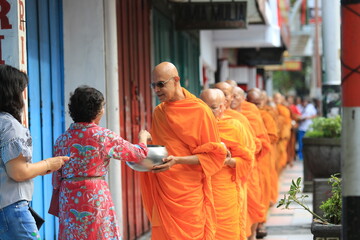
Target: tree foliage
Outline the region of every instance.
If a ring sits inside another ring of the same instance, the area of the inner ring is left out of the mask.
[[[273,71],[272,77],[274,90],[281,92],[285,94],[291,90],[295,90],[297,95],[300,96],[304,96],[309,94],[309,87],[306,81],[307,78],[310,78],[311,72],[311,59],[309,58],[304,58],[303,60],[302,69],[299,71]]]

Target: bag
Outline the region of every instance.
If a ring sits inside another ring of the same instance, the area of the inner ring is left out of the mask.
[[[39,230],[45,221],[41,216],[37,214],[33,208],[29,206],[29,210],[33,217],[34,217],[36,224],[36,225],[38,229]]]
[[[57,217],[59,216],[59,199],[60,189],[58,188],[53,190],[52,196],[49,208],[48,213],[53,215]]]

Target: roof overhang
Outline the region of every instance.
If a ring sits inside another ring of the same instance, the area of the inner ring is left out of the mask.
[[[282,45],[280,30],[279,26],[259,25],[249,25],[247,29],[227,30],[213,30],[213,41],[215,46],[221,48],[243,48],[277,47],[281,47]]]
[[[168,0],[172,7],[175,18],[175,24],[177,29],[182,30],[218,29],[233,29],[246,28],[247,24],[247,1],[241,0],[229,0],[225,1],[213,0]]]

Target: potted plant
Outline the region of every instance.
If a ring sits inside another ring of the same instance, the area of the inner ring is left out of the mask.
[[[323,216],[320,216],[310,209],[305,203],[305,199],[309,196],[301,193],[301,178],[299,177],[295,183],[293,180],[290,189],[279,202],[277,208],[282,207],[285,209],[290,209],[290,205],[294,203],[298,204],[302,207],[307,211],[313,215],[314,220],[311,226],[311,231],[314,236],[314,240],[319,239],[341,239],[341,219],[342,209],[341,186],[341,179],[337,176],[340,174],[336,174],[329,177],[329,182],[332,187],[332,196],[322,203],[320,207],[323,212],[324,212]]]
[[[304,191],[309,193],[312,189],[312,182],[314,178],[328,178],[333,174],[340,172],[341,160],[341,117],[339,116],[332,118],[328,118],[320,117],[313,119],[313,123],[310,127],[310,130],[306,132],[303,142],[304,168]]]

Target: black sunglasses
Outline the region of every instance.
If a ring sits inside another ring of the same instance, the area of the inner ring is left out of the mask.
[[[171,78],[165,81],[152,82],[151,85],[152,88],[155,89],[155,87],[162,88],[164,87],[166,83],[170,81],[170,80],[174,78],[172,76]]]

